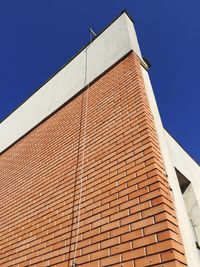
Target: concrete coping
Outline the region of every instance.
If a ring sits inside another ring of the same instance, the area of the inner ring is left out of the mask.
[[[134,51],[140,59],[143,66],[147,69],[149,68],[142,57],[133,23],[133,22],[125,11],[116,19],[97,36],[92,43],[86,46],[74,57],[43,85],[29,98],[3,121],[0,125],[0,154],[7,149],[54,112],[82,90],[88,83],[90,83],[96,79],[108,69],[131,51]]]

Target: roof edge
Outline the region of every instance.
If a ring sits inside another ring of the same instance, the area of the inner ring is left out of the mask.
[[[89,46],[89,44],[86,45],[73,57],[56,72],[27,99],[4,120],[0,123],[0,137],[1,135],[0,153],[10,146],[42,121],[70,99],[85,87],[85,60],[88,60],[87,80],[87,84],[93,81],[127,54],[128,52],[133,51],[137,54],[140,59],[142,64],[141,54],[136,35],[132,21],[126,11],[123,11],[120,15],[111,22],[107,27],[102,30]]]

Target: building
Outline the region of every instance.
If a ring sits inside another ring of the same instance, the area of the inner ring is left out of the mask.
[[[200,185],[200,168],[192,159],[163,128],[148,74],[148,65],[142,57],[132,21],[125,11],[114,21],[16,110],[0,124],[0,130],[0,200],[1,211],[0,224],[0,266],[32,266],[36,267],[43,266],[70,267],[74,266],[91,267],[109,266],[118,267],[141,266],[174,267],[185,266],[196,267],[200,266],[199,250],[200,238],[200,196],[198,192]]]

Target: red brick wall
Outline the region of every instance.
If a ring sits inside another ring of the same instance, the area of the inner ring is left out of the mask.
[[[186,266],[184,253],[168,183],[165,173],[152,115],[150,111],[142,78],[139,61],[133,52],[95,82],[88,90],[88,106],[82,200],[81,208],[79,238],[76,262],[78,266],[86,267],[109,266],[122,267],[161,266],[170,267]],[[81,167],[86,113],[86,90],[4,153],[0,156],[0,203],[1,207],[0,228],[0,266],[44,266],[71,267],[77,233]]]

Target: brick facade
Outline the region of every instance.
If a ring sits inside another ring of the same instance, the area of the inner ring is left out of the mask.
[[[79,238],[76,261],[78,267],[96,267],[111,266],[115,267],[144,266],[171,267],[186,266],[185,258],[170,190],[165,171],[152,116],[149,106],[142,77],[140,63],[135,54],[131,53],[91,85],[88,91],[88,111],[86,117],[86,90],[79,95],[32,131],[0,156],[0,205],[1,209],[0,226],[0,266],[32,266],[36,267],[43,266],[72,267],[78,222],[78,215],[80,191],[81,186],[80,181],[83,148],[85,119],[87,120],[86,131],[85,159],[83,166],[83,188],[81,205]]]

